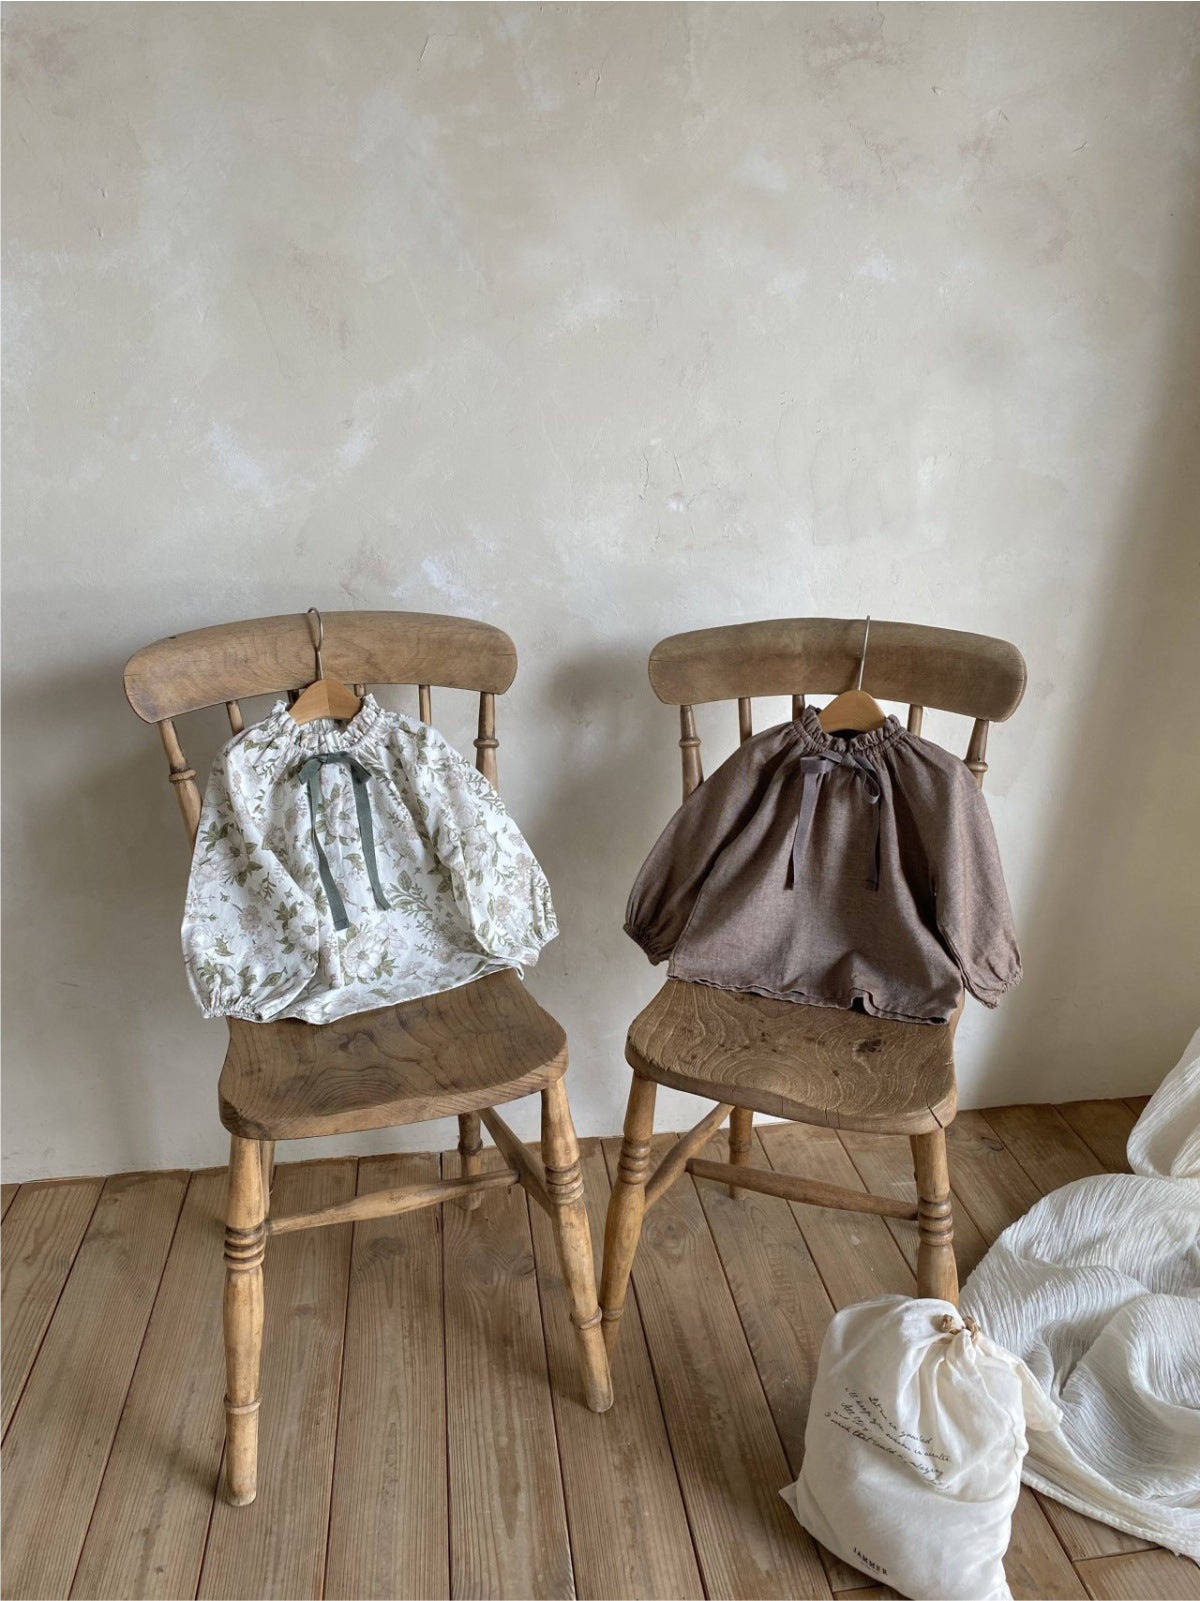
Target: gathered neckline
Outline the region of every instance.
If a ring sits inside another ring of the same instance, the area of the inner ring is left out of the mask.
[[[905,736],[907,731],[894,715],[888,715],[883,725],[876,729],[860,732],[847,737],[830,734],[821,726],[818,713],[814,708],[806,706],[793,724],[802,740],[813,749],[845,751],[859,753],[888,746]]]
[[[342,725],[331,719],[323,718],[302,724],[296,723],[285,700],[277,702],[267,720],[273,735],[278,735],[291,746],[305,753],[319,754],[356,749],[375,733],[387,714],[371,693],[363,695],[362,706],[352,719]]]

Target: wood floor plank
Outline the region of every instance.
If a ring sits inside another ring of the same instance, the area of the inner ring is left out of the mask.
[[[451,1593],[456,1598],[498,1597],[557,1598],[574,1595],[571,1558],[526,1195],[520,1187],[486,1194],[475,1213],[454,1206],[444,1207],[445,1330],[449,1464]],[[489,1148],[483,1155],[484,1172],[504,1166],[497,1152]],[[457,1172],[457,1155],[447,1155],[442,1166],[446,1178]]]
[[[988,1244],[1039,1199],[1043,1191],[1001,1139],[992,1125],[993,1110],[986,1113],[974,1112],[960,1113],[949,1134],[952,1184],[964,1194]],[[1108,1554],[1146,1549],[1146,1542],[1095,1521],[1041,1493],[1036,1497],[1071,1561]],[[1015,1132],[1036,1174],[1043,1171],[1036,1164],[1037,1142],[1023,1137],[1020,1125]],[[1054,1159],[1044,1171],[1048,1180],[1062,1169]],[[1069,1158],[1074,1167],[1081,1159],[1077,1150]],[[1047,1142],[1052,1152],[1057,1141]]]
[[[915,1277],[882,1218],[806,1206],[793,1207],[824,1282],[837,1308],[888,1293],[915,1294]],[[1016,1601],[1055,1596],[1060,1601],[1084,1595],[1084,1590],[1042,1508],[1032,1493],[1023,1487],[1014,1513],[1011,1543],[1004,1565]],[[832,1130],[780,1124],[762,1130],[762,1142],[773,1167],[860,1189],[865,1187],[838,1136]],[[861,1576],[848,1569],[857,1583]]]
[[[804,1457],[804,1437],[820,1345],[834,1309],[791,1209],[785,1201],[746,1190],[733,1199],[724,1184],[696,1180],[696,1186],[788,1461],[790,1478],[798,1477]],[[830,1586],[861,1583],[861,1575],[816,1543]],[[701,1154],[720,1163],[727,1159],[727,1135],[718,1135]],[[757,1134],[750,1151],[750,1166],[770,1167]]]
[[[796,1204],[790,1207],[833,1309],[884,1294],[914,1294],[915,1281],[882,1217]],[[771,1167],[854,1189],[865,1188],[835,1130],[794,1124],[764,1126],[760,1132],[761,1145]],[[834,1591],[862,1586],[865,1575],[822,1548],[822,1557]]]
[[[0,1186],[0,1221],[4,1218],[20,1187],[17,1183],[5,1183]]]
[[[3,1446],[3,1595],[14,1597],[64,1596],[71,1584],[174,1233],[186,1186],[186,1174],[172,1172],[113,1178],[105,1182]]]
[[[915,1279],[882,1217],[797,1204],[791,1207],[833,1305],[837,1310],[854,1302],[891,1294],[913,1294]],[[783,1123],[761,1129],[761,1142],[772,1168],[861,1191],[866,1187],[834,1129]]]
[[[981,1111],[959,1111],[947,1133],[947,1147],[954,1194],[961,1200],[984,1239],[990,1244],[1012,1223],[1025,1214],[1040,1197],[1041,1193]]]
[[[1126,1097],[1124,1103],[1134,1112],[1135,1117],[1139,1117],[1146,1107],[1151,1097],[1149,1096],[1139,1096],[1137,1097]]]
[[[1133,1554],[1114,1555],[1082,1561],[1076,1565],[1093,1601],[1200,1601],[1200,1568],[1188,1558],[1174,1555],[1158,1547]]]
[[[841,1129],[839,1137],[867,1189],[873,1193],[914,1201],[916,1192],[910,1141],[907,1136],[866,1134]],[[965,1205],[953,1191],[954,1171],[951,1165],[954,1249],[961,1284],[986,1252],[988,1242],[983,1237]],[[918,1239],[917,1224],[901,1220],[884,1220],[915,1275]]]
[[[1076,1135],[1085,1143],[1108,1172],[1129,1172],[1126,1154],[1126,1143],[1138,1116],[1121,1100],[1082,1100],[1059,1105],[1056,1109]]]
[[[700,1180],[695,1184],[794,1479],[803,1461],[805,1428],[819,1350],[834,1309],[788,1202],[746,1190],[731,1198],[726,1185]],[[718,1163],[729,1160],[726,1135],[719,1135],[699,1155]],[[757,1134],[753,1137],[749,1166],[770,1167]]]
[[[100,1178],[81,1181],[26,1184],[5,1219],[0,1238],[0,1344],[3,1350],[3,1368],[0,1380],[0,1427],[6,1432],[103,1187]]]
[[[435,1208],[355,1224],[325,1589],[326,1598],[446,1598],[449,1594],[449,1576],[441,1209]],[[440,1176],[437,1155],[367,1157],[359,1163],[358,1193],[434,1181]]]
[[[223,1438],[224,1363],[222,1334],[223,1212],[227,1173],[222,1169],[193,1174],[72,1587],[74,1597],[139,1601],[195,1595],[216,1489]]]
[[[584,1403],[575,1336],[551,1225],[542,1208],[532,1207],[533,1237],[577,1591],[580,1599],[699,1598],[704,1594],[635,1296],[627,1301],[613,1364],[615,1405],[606,1415],[591,1414]],[[582,1142],[582,1167],[597,1273],[602,1259],[604,1225],[610,1190],[605,1163],[598,1141]]]
[[[350,1224],[287,1233],[269,1241],[265,1266],[265,1326],[263,1352],[258,1496],[250,1506],[233,1507],[219,1494],[215,1506],[199,1587],[200,1597],[294,1601],[320,1596],[323,1583],[351,1244]],[[275,1214],[313,1210],[352,1199],[355,1186],[354,1159],[281,1165],[277,1170],[271,1210]]]
[[[1105,1170],[1097,1157],[1070,1127],[1053,1105],[1016,1105],[989,1109],[987,1122],[1043,1194],[1081,1178],[1095,1175]]]
[[[669,1189],[647,1215],[632,1276],[707,1594],[713,1597],[811,1597],[831,1594],[816,1549],[778,1495],[791,1473],[693,1182],[686,1176]],[[619,1154],[619,1141],[603,1143],[611,1180]],[[669,1147],[670,1138],[655,1141],[655,1158]]]

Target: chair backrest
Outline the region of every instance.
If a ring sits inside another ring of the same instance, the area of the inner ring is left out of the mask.
[[[752,737],[752,699],[756,696],[792,696],[792,716],[799,716],[808,694],[834,695],[856,685],[863,640],[864,619],[797,618],[754,622],[694,631],[665,638],[654,647],[649,660],[649,680],[660,701],[680,707],[684,799],[703,781],[694,705],[736,698],[741,741]],[[1017,648],[1001,639],[958,631],[872,619],[862,687],[878,699],[908,703],[907,729],[919,735],[926,707],[970,716],[974,721],[965,759],[981,788],[987,765],[985,758],[989,723],[1008,719],[1020,703],[1026,683],[1026,664]]]
[[[235,735],[245,726],[239,700],[264,694],[295,694],[314,679],[314,623],[304,613],[235,622],[167,637],[138,651],[125,666],[124,685],[129,703],[140,718],[158,725],[190,843],[194,845],[202,804],[194,770],[187,764],[173,720],[179,716],[224,703]],[[517,671],[516,649],[507,635],[495,627],[471,619],[422,613],[353,611],[322,613],[325,675],[352,683],[360,695],[370,684],[418,685],[421,720],[431,723],[433,686],[476,691],[479,699],[476,767],[495,785],[497,773],[494,697],[507,691]]]

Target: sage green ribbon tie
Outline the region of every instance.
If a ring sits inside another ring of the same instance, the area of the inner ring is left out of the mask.
[[[873,813],[873,831],[867,887],[874,891],[878,891],[880,871],[880,810],[881,788],[877,772],[872,765],[854,752],[830,750],[802,757],[800,762],[803,784],[801,804],[791,852],[793,888],[798,880],[800,861],[811,828],[821,782],[834,767],[844,767],[857,774],[862,781],[864,795]]]
[[[367,787],[370,775],[367,770],[347,752],[329,752],[310,757],[299,770],[298,777],[306,784],[309,798],[312,836],[321,882],[329,904],[335,931],[344,931],[349,925],[342,895],[333,880],[327,857],[319,836],[317,817],[321,799],[319,774],[323,765],[341,764],[347,767],[351,779],[363,857],[376,906],[384,912],[389,909],[378,875],[372,818]]]

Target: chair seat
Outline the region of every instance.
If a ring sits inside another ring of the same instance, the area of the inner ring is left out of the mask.
[[[628,1032],[626,1058],[637,1074],[697,1095],[805,1123],[870,1132],[922,1133],[946,1126],[954,1117],[956,1099],[952,1027],[881,1020],[855,1011],[809,1006],[672,979],[637,1017]]]
[[[541,1090],[564,1074],[567,1064],[566,1037],[560,1025],[534,1001],[516,971],[497,972],[447,992],[315,1025],[296,1020],[258,1024],[229,1019],[230,1042],[219,1084],[221,1121],[231,1133],[250,1139],[290,1139],[387,1127],[486,1108]]]

